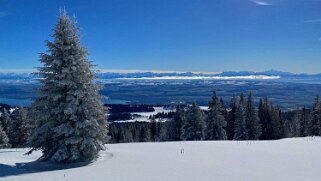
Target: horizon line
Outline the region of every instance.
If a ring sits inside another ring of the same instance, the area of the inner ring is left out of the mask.
[[[160,70],[154,69],[149,70],[139,69],[110,69],[98,68],[100,69],[95,69],[93,70],[99,73],[145,73],[149,72],[156,73],[185,73],[204,74],[214,74],[212,75],[219,74],[225,72],[252,72],[256,73],[272,71],[287,73],[298,74],[306,74],[311,75],[320,74],[321,72],[317,73],[297,72],[284,71],[272,69],[261,71],[254,71],[242,70],[236,71],[236,70],[216,71],[191,71],[171,70]],[[24,68],[18,68],[16,69],[0,69],[0,73],[33,73],[37,72],[37,68],[32,68],[28,69]]]

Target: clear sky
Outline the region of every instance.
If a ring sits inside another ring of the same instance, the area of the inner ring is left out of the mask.
[[[0,0],[0,69],[27,69],[39,66],[38,53],[45,51],[44,40],[51,39],[50,34],[59,12],[59,7],[65,7],[70,15],[75,14],[83,33],[83,43],[90,51],[90,59],[102,69],[172,70],[183,71],[215,71],[246,70],[259,71],[273,69],[285,71],[313,73],[321,72],[321,0],[90,0]]]

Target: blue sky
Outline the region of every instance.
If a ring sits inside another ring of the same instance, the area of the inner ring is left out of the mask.
[[[90,51],[90,59],[102,69],[172,70],[183,71],[214,71],[246,70],[259,71],[273,69],[294,72],[321,73],[321,0],[98,0],[53,0],[49,1],[37,0],[0,0],[0,69],[27,69],[39,66],[38,53],[45,51],[44,40],[50,39],[51,32],[60,8],[65,6],[70,15],[75,14],[83,33],[83,43]]]

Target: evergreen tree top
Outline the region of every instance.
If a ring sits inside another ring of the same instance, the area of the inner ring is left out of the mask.
[[[240,95],[239,103],[241,106],[241,103],[243,107],[244,105],[243,106],[244,102],[244,94],[242,92]]]
[[[234,95],[233,95],[230,102],[230,106],[231,108],[235,106],[237,103],[237,97]]]
[[[212,93],[211,101],[209,103],[209,108],[212,109],[216,107],[217,107],[218,103],[219,105],[220,103],[219,97],[218,99],[215,89]]]

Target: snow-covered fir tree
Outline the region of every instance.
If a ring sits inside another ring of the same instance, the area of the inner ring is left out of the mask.
[[[273,123],[274,129],[273,129],[275,137],[272,139],[279,139],[284,137],[284,132],[283,125],[284,119],[283,121],[281,109],[277,106],[275,107],[274,107],[272,111],[272,115],[271,117],[273,121]]]
[[[209,103],[209,109],[208,114],[206,120],[207,125],[206,130],[206,139],[209,140],[226,140],[227,138],[226,132],[224,128],[225,128],[227,124],[225,118],[222,102],[220,100],[217,96],[215,91],[213,91],[212,98],[210,102]]]
[[[150,140],[154,142],[157,141],[159,141],[160,133],[160,123],[156,121],[155,117],[153,116],[152,116],[150,124]]]
[[[4,108],[2,111],[2,113],[0,119],[0,123],[3,129],[6,133],[7,134],[9,134],[9,130],[11,122],[12,122],[9,114],[7,110]]]
[[[280,109],[276,107],[274,107],[272,103],[266,98],[264,100],[260,100],[259,109],[258,113],[260,121],[262,133],[260,137],[260,139],[267,140],[274,139],[278,139],[282,137],[284,133],[282,124],[281,113]]]
[[[316,136],[320,135],[321,125],[321,103],[318,96],[317,96],[314,101],[312,106],[309,124],[308,127],[308,135],[311,136]]]
[[[43,65],[39,70],[39,75],[42,76],[40,93],[39,97],[32,106],[36,115],[34,116],[37,122],[37,126],[28,144],[33,148],[27,153],[30,153],[35,150],[41,150],[43,153],[42,159],[57,162],[62,162],[66,163],[70,162],[91,161],[97,158],[99,151],[103,150],[106,142],[108,129],[106,119],[106,111],[101,102],[101,97],[98,93],[100,87],[94,83],[95,75],[92,69],[93,67],[92,63],[87,60],[87,51],[82,45],[80,41],[80,32],[76,25],[75,20],[68,17],[66,11],[62,11],[57,20],[57,23],[54,28],[53,41],[46,41],[48,51],[40,55],[40,60]]]
[[[241,93],[239,101],[237,108],[236,114],[235,127],[234,140],[247,140],[248,138],[248,136],[246,128],[246,117],[245,113],[244,98],[243,93]]]
[[[299,130],[299,136],[303,136],[301,137],[307,136],[307,131],[308,125],[309,115],[307,110],[306,107],[303,107],[301,111],[300,112]]]
[[[295,128],[296,128],[292,119],[286,119],[283,125],[285,134],[283,135],[287,138],[290,138],[295,136]]]
[[[224,117],[226,121],[228,116],[228,111],[226,106],[222,97],[220,98],[221,112]]]
[[[261,99],[260,100],[258,110],[258,114],[260,122],[261,128],[262,133],[261,134],[260,139],[269,139],[270,137],[270,130],[269,132],[270,125],[269,127],[271,120],[270,121],[269,111],[270,113],[269,108],[270,110],[269,104],[267,98],[263,99],[265,100]]]
[[[188,109],[186,115],[186,120],[183,126],[181,139],[182,138],[184,140],[203,140],[204,138],[205,130],[206,126],[205,122],[203,118],[203,114],[201,110],[198,105],[194,102]]]
[[[285,120],[283,125],[285,137],[302,137],[307,136],[308,132],[308,119],[309,121],[308,113],[307,109],[304,107],[300,110],[295,110],[293,116]]]
[[[257,111],[257,110],[255,107],[253,100],[252,93],[250,92],[248,96],[248,99],[246,105],[245,119],[246,121],[246,128],[249,140],[258,140],[261,134],[261,127],[258,116]]]
[[[229,140],[233,140],[234,139],[235,125],[236,116],[237,108],[237,99],[235,95],[233,95],[232,99],[231,97],[230,105],[230,109],[232,109],[228,112],[227,121],[227,126],[226,128],[227,136]]]
[[[157,136],[157,128],[158,130],[157,125],[157,123],[154,117],[152,117],[150,123],[150,133],[151,141],[155,141]]]
[[[150,125],[143,125],[141,128],[139,137],[139,141],[142,142],[147,142],[151,141],[151,132]]]
[[[21,107],[12,112],[12,120],[10,125],[9,130],[7,134],[9,137],[9,143],[10,143],[12,147],[16,148],[18,147],[22,147],[26,146],[26,143],[31,134],[31,130],[29,128],[28,114],[26,109]]]
[[[177,141],[181,140],[182,130],[182,128],[186,119],[185,116],[185,112],[184,108],[180,105],[178,105],[177,104],[176,109],[173,121],[174,136],[174,140]]]
[[[21,132],[21,146],[26,146],[27,140],[30,138],[33,131],[35,127],[34,122],[31,115],[29,113],[29,109],[27,108],[21,108],[17,110],[17,115],[19,120],[20,119],[19,131]]]
[[[9,140],[9,139],[6,133],[3,129],[1,125],[0,126],[0,149],[5,148],[6,148],[10,147]]]
[[[293,116],[290,125],[287,120],[286,122],[284,123],[288,125],[285,125],[289,127],[287,127],[283,126],[287,129],[287,132],[285,136],[288,137],[299,137],[300,135],[300,121],[301,115],[300,111],[295,111],[294,115]]]

